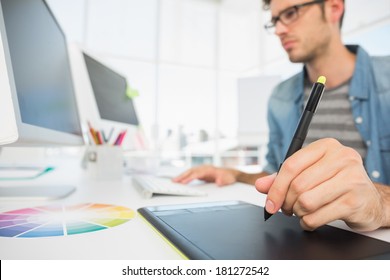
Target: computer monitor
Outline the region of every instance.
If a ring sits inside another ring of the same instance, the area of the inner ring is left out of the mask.
[[[99,112],[101,119],[138,126],[139,122],[132,99],[132,98],[126,95],[127,87],[127,82],[126,78],[84,52],[83,55],[86,65]]]
[[[9,95],[11,95],[18,137],[16,143],[18,145],[48,145],[52,144],[69,145],[78,145],[83,143],[82,134],[73,85],[69,61],[67,43],[65,36],[45,1],[41,0],[1,0],[0,28],[2,44],[1,54],[4,58],[0,61],[2,71],[1,76],[6,75],[8,79]]]
[[[87,123],[90,123],[96,129],[102,130],[108,135],[115,135],[110,140],[114,140],[116,135],[122,131],[127,131],[126,136],[122,144],[123,150],[137,150],[146,148],[145,139],[141,128],[139,119],[137,115],[134,98],[128,94],[128,85],[126,77],[106,64],[102,62],[94,52],[76,44],[69,44],[70,57],[80,115],[84,131],[88,131]],[[114,131],[114,133],[109,132]]]
[[[0,144],[11,143],[18,146],[79,145],[83,144],[82,134],[73,85],[66,38],[46,2],[42,0],[0,0],[1,5],[0,14],[0,29],[1,37],[0,62],[1,90],[0,97],[5,100],[7,106],[12,106],[2,117],[0,130],[3,131],[3,122],[8,124],[6,131],[0,133]],[[33,196],[40,197],[65,195],[75,188],[67,186],[61,188],[57,186],[28,188],[6,187],[2,186],[0,190],[0,197],[5,194],[7,196]],[[23,192],[28,190],[28,194]]]

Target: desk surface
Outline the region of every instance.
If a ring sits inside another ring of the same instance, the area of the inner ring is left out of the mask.
[[[0,237],[0,259],[131,259],[146,260],[183,259],[180,255],[165,241],[137,214],[135,218],[124,224],[105,230],[67,236],[35,238],[16,238]],[[264,205],[265,196],[257,192],[252,185],[236,184],[225,187],[217,187],[213,184],[208,184],[200,187],[209,194],[205,197],[191,197],[155,196],[150,199],[143,198],[131,181],[131,177],[126,175],[122,180],[114,181],[98,181],[89,178],[85,171],[80,168],[79,162],[74,159],[61,162],[53,172],[44,175],[35,180],[15,182],[2,181],[0,184],[50,184],[54,183],[71,184],[77,186],[77,190],[70,196],[61,200],[45,201],[0,201],[0,212],[23,208],[55,204],[73,205],[83,203],[98,203],[119,205],[127,207],[135,211],[140,207],[156,205],[178,204],[211,201],[240,200],[259,205]],[[390,228],[365,234],[375,238],[390,242]],[[343,228],[348,228],[341,222],[336,222],[331,225]]]

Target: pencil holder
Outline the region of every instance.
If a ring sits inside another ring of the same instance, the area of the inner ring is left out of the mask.
[[[99,180],[121,180],[123,175],[124,168],[123,151],[120,146],[99,145],[95,146],[90,146],[86,149],[85,160],[85,166],[90,177]]]

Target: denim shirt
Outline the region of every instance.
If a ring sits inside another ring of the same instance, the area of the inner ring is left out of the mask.
[[[364,163],[365,168],[372,181],[390,185],[390,56],[378,57],[370,57],[364,49],[358,46],[347,46],[350,51],[356,54],[356,63],[353,76],[350,82],[349,97],[356,126],[367,146],[367,152]],[[277,172],[279,166],[283,161],[303,109],[304,97],[304,86],[305,70],[299,73],[278,85],[274,90],[268,102],[268,112],[269,138],[268,149],[266,157],[267,163],[263,170],[269,173]]]

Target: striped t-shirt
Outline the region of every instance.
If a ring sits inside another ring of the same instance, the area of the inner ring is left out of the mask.
[[[307,137],[304,145],[320,139],[329,137],[334,138],[344,145],[354,149],[364,158],[366,154],[367,148],[362,138],[355,125],[352,113],[350,100],[348,96],[349,86],[349,80],[347,82],[333,89],[326,89],[311,122]],[[311,88],[311,84],[305,84],[305,104],[308,99]]]

